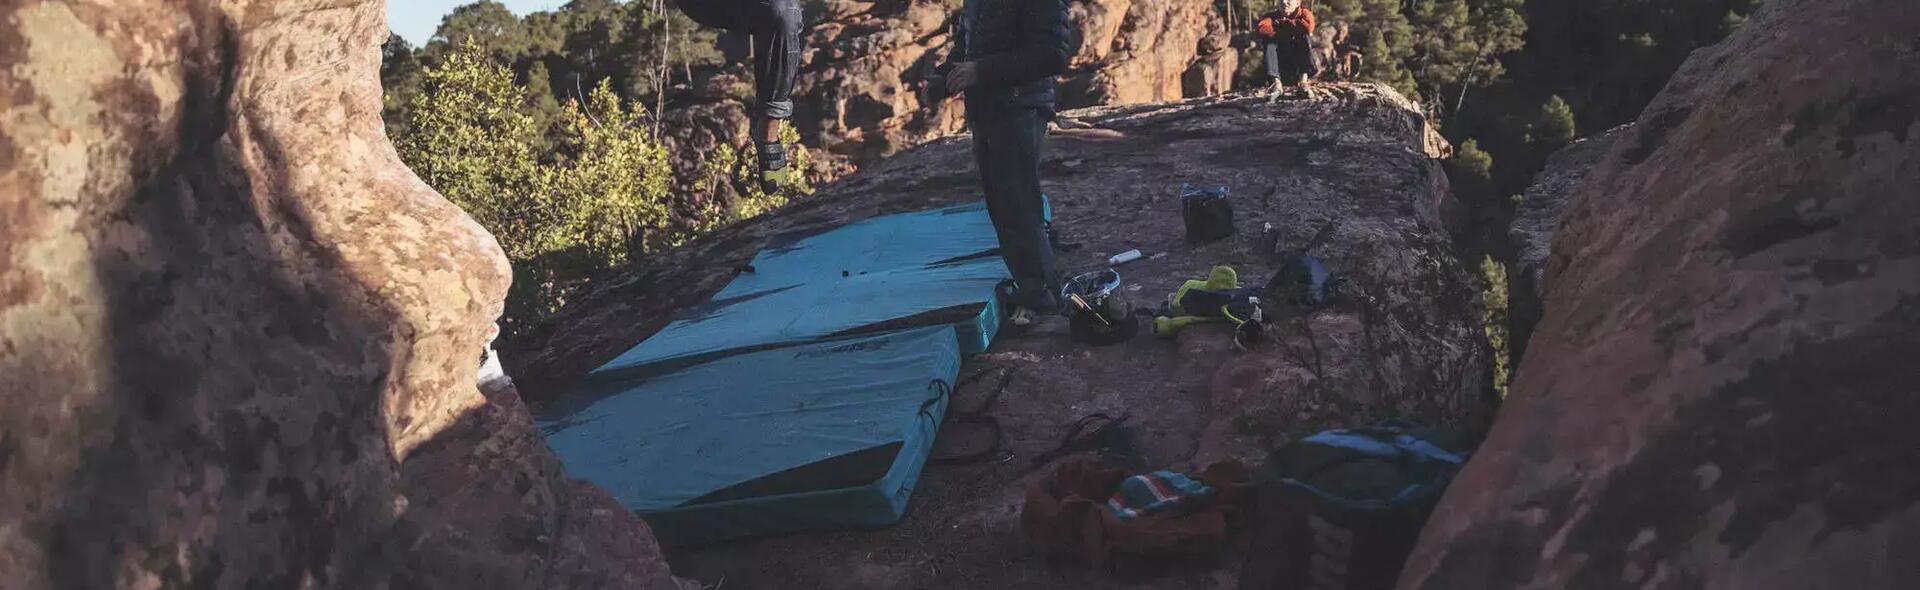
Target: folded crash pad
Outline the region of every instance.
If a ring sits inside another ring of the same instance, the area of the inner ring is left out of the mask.
[[[543,417],[542,428],[570,474],[595,483],[648,520],[663,543],[693,544],[774,533],[893,524],[901,518],[945,412],[962,354],[952,326],[935,326],[744,353],[696,364],[666,374],[597,382],[589,386],[573,410]]]
[[[837,227],[788,233],[774,238],[734,280],[707,303],[688,312],[650,338],[594,371],[589,379],[616,378],[667,371],[717,357],[827,338],[944,323],[955,327],[965,353],[984,351],[997,328],[1000,312],[993,290],[1009,275],[999,255],[997,239],[984,205],[975,203],[925,211],[872,218]]]
[[[791,232],[772,239],[723,291],[589,375],[583,388],[551,404],[541,418],[550,443],[571,474],[599,485],[649,520],[664,543],[691,544],[782,532],[887,525],[900,520],[943,416],[961,355],[986,349],[1002,317],[995,289],[1008,276],[986,208],[977,203]]]

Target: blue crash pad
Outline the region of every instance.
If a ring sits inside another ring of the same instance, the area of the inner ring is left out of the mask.
[[[591,481],[646,518],[663,543],[682,545],[785,532],[894,524],[901,518],[944,415],[961,356],[953,327],[937,326],[728,356],[663,375],[592,385],[594,400],[577,411],[542,422],[549,442],[570,475]]]
[[[946,409],[961,355],[986,350],[1002,316],[995,289],[1008,275],[983,203],[865,219],[844,226],[778,235],[720,293],[589,375],[583,388],[555,402],[542,417],[542,427],[570,474],[594,482],[647,519],[665,544],[693,544],[784,532],[887,525],[900,520]]]
[[[803,232],[779,236],[754,257],[749,271],[743,271],[708,303],[690,311],[650,338],[594,371],[588,379],[617,378],[638,373],[655,373],[720,356],[852,334],[871,329],[943,323],[955,325],[965,353],[983,352],[997,328],[1000,310],[993,290],[1009,276],[998,254],[998,241],[983,204],[978,203],[867,219],[822,232]]]

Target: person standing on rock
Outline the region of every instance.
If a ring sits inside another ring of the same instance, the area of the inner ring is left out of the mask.
[[[804,19],[798,0],[676,0],[676,4],[690,18],[701,25],[750,35],[753,43],[757,104],[751,131],[758,153],[763,188],[771,193],[787,173],[786,146],[781,142],[782,126],[793,114],[792,90],[803,56],[802,32]]]
[[[1047,230],[1039,174],[1043,138],[1056,112],[1055,77],[1066,71],[1071,51],[1071,27],[1065,0],[965,0],[953,30],[953,44],[943,81],[947,94],[964,93],[967,121],[973,135],[974,151],[990,216],[997,233],[1003,258],[1013,278],[1012,323],[1023,326],[1032,322],[1035,313],[1055,313],[1059,307],[1053,248]]]
[[[1308,79],[1319,73],[1319,66],[1312,47],[1312,40],[1316,24],[1315,15],[1298,0],[1283,0],[1277,9],[1263,18],[1256,27],[1255,34],[1263,48],[1267,73],[1273,78],[1276,92],[1290,89],[1304,93]]]

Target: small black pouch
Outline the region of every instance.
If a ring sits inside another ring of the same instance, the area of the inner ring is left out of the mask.
[[[1197,190],[1183,190],[1181,195],[1182,211],[1188,240],[1194,242],[1205,242],[1227,237],[1233,233],[1233,213],[1231,205],[1227,198],[1228,191],[1224,186]]]

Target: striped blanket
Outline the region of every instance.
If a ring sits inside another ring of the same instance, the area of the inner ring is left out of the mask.
[[[1148,515],[1177,512],[1184,509],[1198,499],[1209,496],[1214,492],[1210,487],[1183,474],[1169,471],[1158,471],[1148,474],[1129,477],[1122,481],[1118,489],[1105,505],[1116,517],[1124,520]]]

